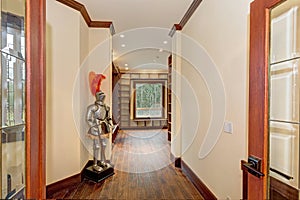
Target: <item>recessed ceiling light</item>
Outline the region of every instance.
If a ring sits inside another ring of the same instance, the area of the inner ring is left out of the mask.
[[[162,47],[160,50],[159,48],[159,52],[163,52],[163,51]]]
[[[123,44],[122,43],[121,47],[125,47],[127,45]]]
[[[127,67],[125,67],[125,70],[129,70],[129,68]]]
[[[126,63],[125,66],[126,67],[129,65]]]
[[[121,33],[120,37],[123,38],[126,36],[122,34]]]
[[[167,41],[163,41],[164,44],[167,44],[169,42]]]

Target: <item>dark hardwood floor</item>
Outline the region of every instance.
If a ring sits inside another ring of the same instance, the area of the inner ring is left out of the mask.
[[[47,194],[47,198],[60,199],[126,199],[130,200],[137,199],[203,199],[197,190],[193,185],[182,173],[180,169],[175,168],[170,158],[170,145],[167,140],[167,132],[162,130],[154,131],[121,131],[116,138],[113,150],[112,162],[115,166],[115,174],[100,183],[95,183],[86,179],[80,183],[52,194]]]

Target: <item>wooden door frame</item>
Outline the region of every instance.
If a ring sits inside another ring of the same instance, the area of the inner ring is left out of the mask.
[[[45,141],[46,131],[46,73],[45,38],[46,16],[46,0],[26,0],[26,21],[25,25],[26,43],[26,199],[46,199],[45,175],[46,139]]]
[[[268,135],[269,123],[268,124],[269,116],[269,90],[268,92],[269,85],[268,80],[269,52],[270,30],[270,9],[274,8],[277,5],[285,1],[286,0],[256,0],[251,3],[250,12],[250,49],[249,72],[249,99],[248,142],[248,156],[254,156],[260,158],[262,161],[261,171],[266,175],[264,177],[258,178],[248,173],[247,176],[248,181],[247,192],[248,199],[267,199],[268,173],[268,153],[269,139]]]

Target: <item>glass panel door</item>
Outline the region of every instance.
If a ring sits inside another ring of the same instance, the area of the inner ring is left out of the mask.
[[[300,101],[299,97],[300,81],[300,77],[299,73],[300,67],[300,0],[289,0],[271,10],[271,29],[269,79],[269,104],[270,108],[269,119],[269,174],[271,179],[273,178],[289,186],[298,190],[299,186],[299,127],[300,123],[299,114],[299,108]]]
[[[1,3],[1,83],[1,118],[0,122],[1,138],[1,192],[1,198],[25,198],[25,132],[25,60],[25,35],[24,31],[25,11],[25,0],[2,0]]]

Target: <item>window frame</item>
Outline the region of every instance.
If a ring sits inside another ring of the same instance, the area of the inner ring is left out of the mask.
[[[166,91],[165,93],[166,85],[166,79],[131,79],[132,86],[133,92],[132,91],[133,97],[133,110],[132,108],[133,116],[133,120],[137,121],[141,120],[145,121],[146,120],[161,120],[166,119],[165,108],[166,110],[166,96],[165,98]],[[137,117],[136,114],[136,85],[139,84],[144,84],[142,83],[149,84],[161,84],[162,86],[162,101],[161,105],[162,105],[161,111],[162,113],[161,117]]]

